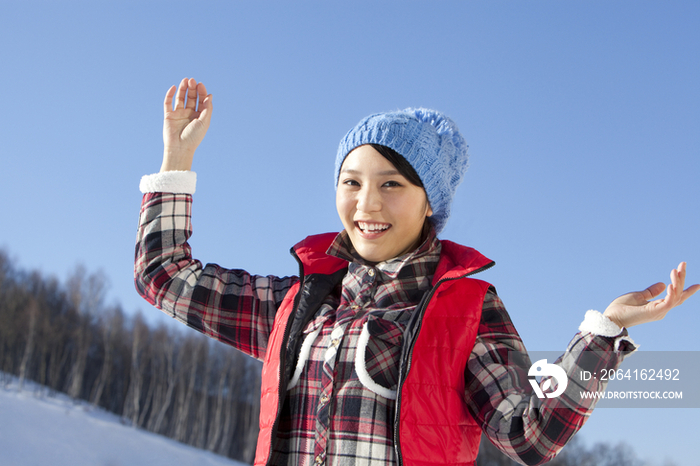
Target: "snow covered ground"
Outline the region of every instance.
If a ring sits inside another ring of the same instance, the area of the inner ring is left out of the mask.
[[[241,463],[179,443],[164,437],[123,425],[118,416],[93,407],[84,403],[76,403],[60,393],[56,397],[36,396],[34,385],[26,384],[22,392],[18,392],[16,381],[7,386],[0,385],[0,466],[144,466],[245,466]]]

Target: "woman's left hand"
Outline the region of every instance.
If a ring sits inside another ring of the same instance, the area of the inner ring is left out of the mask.
[[[628,328],[642,323],[660,320],[672,309],[682,303],[700,289],[698,283],[683,290],[686,273],[686,263],[682,262],[678,267],[671,272],[671,283],[666,287],[664,283],[659,282],[639,292],[628,293],[614,300],[605,310],[604,315],[622,328]],[[651,300],[662,293],[665,288],[668,294],[662,299]]]

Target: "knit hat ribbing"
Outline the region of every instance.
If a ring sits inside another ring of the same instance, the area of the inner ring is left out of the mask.
[[[377,144],[389,147],[404,157],[417,172],[424,186],[433,214],[430,218],[437,233],[441,232],[449,218],[452,200],[456,189],[468,167],[467,144],[453,121],[438,111],[421,108],[409,108],[401,111],[373,114],[363,119],[341,140],[337,154],[335,166],[335,183],[337,188],[340,169],[345,158],[356,147],[366,144]]]

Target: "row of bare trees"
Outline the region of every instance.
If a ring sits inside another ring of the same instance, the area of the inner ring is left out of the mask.
[[[40,385],[42,393],[64,392],[76,400],[82,399],[120,415],[126,423],[223,455],[250,463],[253,459],[258,429],[260,367],[257,362],[226,346],[197,333],[162,324],[155,326],[149,325],[140,314],[128,317],[118,305],[105,306],[106,279],[101,273],[89,273],[82,267],[77,267],[65,283],[44,277],[40,273],[17,270],[5,252],[0,250],[0,372],[18,377],[20,390],[28,379]]]

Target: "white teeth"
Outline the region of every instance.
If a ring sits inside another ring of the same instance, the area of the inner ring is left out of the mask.
[[[358,222],[358,226],[364,231],[374,232],[381,231],[388,229],[391,225],[385,224],[368,223],[362,222]]]

